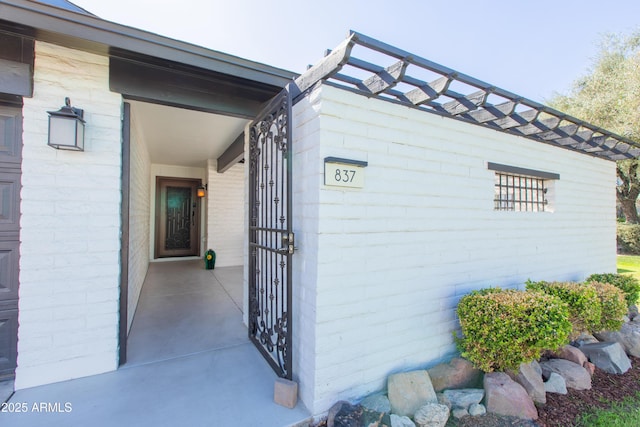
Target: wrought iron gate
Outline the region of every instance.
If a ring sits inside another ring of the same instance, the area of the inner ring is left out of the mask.
[[[249,133],[249,320],[249,337],[279,376],[292,379],[291,331],[292,281],[291,257],[294,251],[294,237],[291,225],[292,210],[291,187],[291,98],[289,92],[285,89],[271,101],[258,117],[251,123]]]

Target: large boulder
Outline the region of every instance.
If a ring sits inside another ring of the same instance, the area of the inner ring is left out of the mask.
[[[571,361],[581,366],[588,361],[586,356],[580,349],[575,347],[571,345],[565,345],[557,351],[553,353],[554,357]]]
[[[430,403],[419,408],[414,415],[414,421],[418,427],[444,427],[448,420],[450,414],[447,406],[436,403]]]
[[[477,387],[482,385],[482,372],[478,369],[474,368],[472,363],[463,358],[453,358],[450,362],[437,365],[427,370],[436,393],[448,389],[456,389],[472,387]]]
[[[621,344],[628,355],[636,357],[640,357],[640,322],[637,322],[638,318],[633,321],[624,323],[619,331],[608,331],[600,332],[595,334],[600,341],[611,342],[617,342]]]
[[[631,367],[630,361],[620,343],[616,342],[600,342],[602,343],[585,344],[581,348],[584,353],[595,366],[609,373],[616,374],[622,374],[628,371]]]
[[[468,409],[470,405],[480,403],[484,396],[484,389],[456,389],[454,390],[446,390],[442,393],[450,403],[452,408],[459,408]]]
[[[485,398],[485,404],[487,412],[493,413],[506,416],[515,416],[524,419],[529,419],[534,420],[538,418],[538,414],[532,399],[529,396],[526,390],[519,384],[511,379],[507,374],[499,372],[485,374],[484,380]]]
[[[562,376],[554,372],[551,372],[548,379],[544,384],[544,388],[545,392],[565,395],[568,393],[565,380]]]
[[[550,374],[554,372],[560,375],[564,378],[567,387],[578,390],[586,390],[591,389],[591,376],[585,368],[573,362],[563,359],[551,359],[540,363],[544,377],[549,378]]]
[[[388,396],[391,408],[391,412],[401,416],[413,416],[418,409],[429,403],[437,403],[437,397],[428,373],[426,370],[418,370],[414,371],[389,375],[387,386],[388,390]]]
[[[546,395],[544,387],[544,382],[542,376],[542,371],[540,366],[536,360],[529,363],[522,363],[517,372],[509,372],[510,377],[521,385],[522,385],[534,402],[542,404],[546,403]]]
[[[588,333],[584,332],[582,332],[574,341],[578,347],[579,347],[584,344],[589,343],[596,343],[600,341],[592,335]]]

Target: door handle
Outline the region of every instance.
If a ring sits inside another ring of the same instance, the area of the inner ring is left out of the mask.
[[[294,247],[295,241],[295,237],[293,232],[289,232],[291,233],[287,233],[282,236],[282,243],[284,247],[278,249],[278,252],[282,254],[293,254],[296,248]]]

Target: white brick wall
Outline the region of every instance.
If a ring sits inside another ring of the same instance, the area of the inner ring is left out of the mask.
[[[130,331],[133,319],[149,264],[150,238],[151,188],[150,179],[151,161],[143,130],[136,119],[135,112],[131,116],[130,153],[130,199],[129,235],[128,294],[127,326]]]
[[[233,266],[243,265],[244,259],[244,241],[245,237],[244,222],[245,216],[244,194],[245,190],[244,169],[244,164],[238,163],[233,166],[223,173],[217,173],[217,164],[215,160],[210,160],[208,164],[208,181],[207,204],[208,209],[207,228],[207,249],[212,248],[216,253],[216,267]]]
[[[517,287],[529,278],[536,280],[580,280],[592,272],[615,271],[615,163],[583,155],[333,88],[324,85],[294,107],[295,222],[299,250],[295,258],[294,354],[301,398],[315,415],[327,410],[338,399],[354,399],[383,388],[388,373],[432,365],[456,351],[450,334],[457,326],[455,307],[460,297],[473,289],[489,286]],[[554,213],[497,212],[493,210],[493,172],[486,169],[487,161],[561,174],[555,185]],[[367,161],[365,188],[349,189],[323,186],[323,160],[327,155]]]
[[[113,370],[117,367],[118,327],[121,174],[121,96],[108,91],[108,58],[40,42],[35,43],[34,96],[24,99],[23,170],[22,182],[18,365],[15,384],[17,389]],[[70,97],[73,106],[84,109],[86,123],[85,152],[58,151],[47,146],[47,111],[60,109],[66,96]]]
[[[316,414],[321,410],[315,410],[318,384],[316,375],[317,359],[317,309],[316,305],[318,277],[319,201],[320,185],[316,163],[320,157],[320,139],[318,111],[319,92],[314,92],[293,107],[292,130],[294,141],[292,145],[293,151],[293,221],[297,250],[293,257],[293,323],[292,327],[293,343],[293,369],[294,379],[299,382],[299,397],[311,411]]]

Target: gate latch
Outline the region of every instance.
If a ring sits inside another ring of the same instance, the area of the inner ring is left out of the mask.
[[[283,234],[282,239],[282,243],[284,247],[279,250],[280,253],[287,254],[293,254],[295,250],[294,243],[295,245],[295,237],[293,232],[291,232]]]

